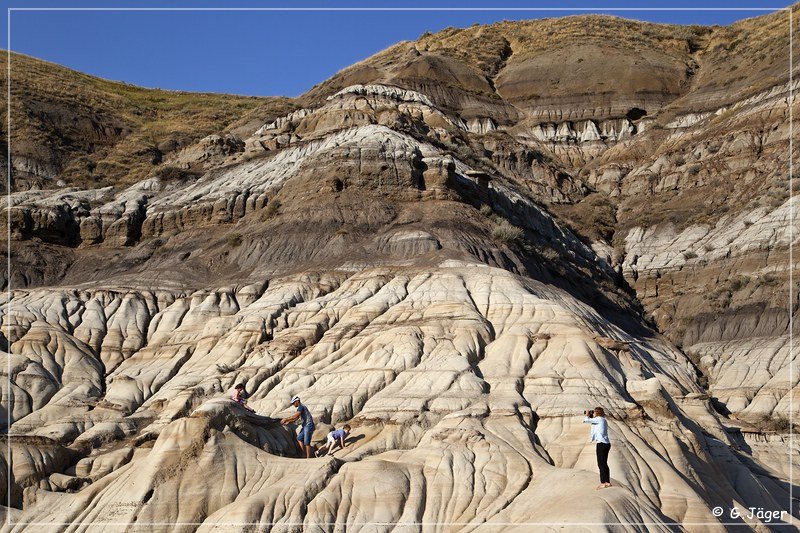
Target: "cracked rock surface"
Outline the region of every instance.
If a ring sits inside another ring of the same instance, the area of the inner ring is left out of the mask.
[[[124,94],[112,83],[85,76],[57,98],[43,81],[76,76],[68,70],[20,57],[43,83],[14,80],[28,114],[12,109],[27,136],[12,155],[12,190],[2,212],[11,229],[10,258],[0,303],[0,425],[0,488],[9,530],[95,531],[338,531],[342,530],[487,531],[571,528],[670,531],[725,531],[713,508],[786,510],[779,527],[799,526],[790,479],[800,460],[791,418],[800,416],[796,353],[798,270],[791,251],[800,233],[796,198],[788,188],[790,109],[796,113],[797,83],[788,85],[785,12],[722,27],[678,27],[591,16],[451,29],[394,46],[336,74],[299,98],[244,102],[235,117],[190,101],[169,137],[138,145],[151,131],[124,113]],[[353,428],[348,447],[324,458],[300,460],[292,427],[279,424],[299,394],[316,420],[315,445],[347,421]],[[612,488],[598,492],[594,449],[581,413],[598,404],[609,413]],[[47,153],[47,140],[31,133],[42,100],[52,102],[52,135],[92,134],[92,153]],[[60,127],[73,101],[87,101],[91,114]],[[228,399],[236,383],[243,383],[253,414]],[[121,152],[132,165],[125,178],[105,173]],[[776,525],[739,517],[737,525],[765,532]],[[91,181],[75,179],[76,168],[90,168]],[[119,117],[101,102],[116,101]]]

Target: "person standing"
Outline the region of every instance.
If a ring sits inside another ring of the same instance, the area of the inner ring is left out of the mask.
[[[596,489],[601,489],[611,487],[610,478],[610,473],[608,465],[608,458],[611,446],[608,436],[608,425],[602,407],[597,407],[593,410],[585,411],[585,417],[583,422],[591,424],[591,441],[596,443],[596,454],[600,477],[600,484]]]
[[[301,452],[305,452],[306,458],[311,458],[312,454],[311,440],[315,426],[312,415],[306,406],[302,404],[299,396],[294,396],[290,403],[297,409],[296,413],[288,417],[282,419],[281,422],[284,426],[299,419],[301,420],[301,430],[297,437],[297,441],[299,445]]]

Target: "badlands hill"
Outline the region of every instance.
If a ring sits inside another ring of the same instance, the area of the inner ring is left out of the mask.
[[[619,530],[725,530],[727,521],[763,530],[777,526],[764,520],[713,516],[713,507],[783,511],[782,528],[795,527],[800,516],[789,471],[800,463],[790,419],[799,415],[800,391],[789,336],[798,305],[789,245],[800,232],[789,187],[790,112],[798,110],[789,78],[788,11],[722,27],[667,26],[594,15],[449,29],[392,47],[341,72],[297,99],[203,95],[143,89],[100,79],[12,53],[11,205],[1,211],[11,230],[10,266],[2,299],[2,408],[7,444],[0,452],[8,529],[98,530],[339,530],[345,528],[429,530],[603,528],[620,522]],[[317,438],[348,420],[354,429],[353,445],[331,458],[298,460],[290,432],[276,423],[299,393],[318,421]],[[579,414],[590,406],[605,405],[611,419],[613,488],[597,492],[594,452]],[[243,381],[258,415],[249,414],[225,399],[225,390]]]

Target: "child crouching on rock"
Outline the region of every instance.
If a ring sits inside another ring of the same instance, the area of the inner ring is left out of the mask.
[[[345,424],[342,429],[330,431],[327,436],[327,441],[325,445],[317,451],[317,457],[325,456],[333,451],[332,448],[337,442],[342,450],[346,447],[345,440],[349,434],[351,429],[350,424]],[[325,449],[325,453],[319,453],[324,449]]]

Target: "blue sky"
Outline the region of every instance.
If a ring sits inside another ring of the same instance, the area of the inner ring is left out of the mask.
[[[561,7],[561,11],[518,11],[507,9],[484,11],[303,11],[260,12],[250,11],[11,11],[11,49],[102,77],[149,87],[256,95],[278,95],[297,96],[347,66],[402,40],[414,40],[426,31],[434,32],[449,26],[461,27],[504,20],[553,17],[589,12],[603,12],[635,19],[683,24],[725,24],[766,13],[754,10],[734,11],[730,8],[780,8],[792,4],[786,0],[738,2],[734,0],[665,0],[661,2],[608,0],[551,0],[544,2],[513,0],[410,1],[384,2],[353,0],[347,2],[299,1],[269,2],[210,0],[178,1],[46,1],[0,0],[4,8],[57,7],[248,7],[472,7]],[[680,8],[712,8],[707,11],[672,10],[639,10],[640,6]],[[599,10],[596,6],[629,9],[626,11]],[[2,31],[2,43],[8,42],[5,25]]]

